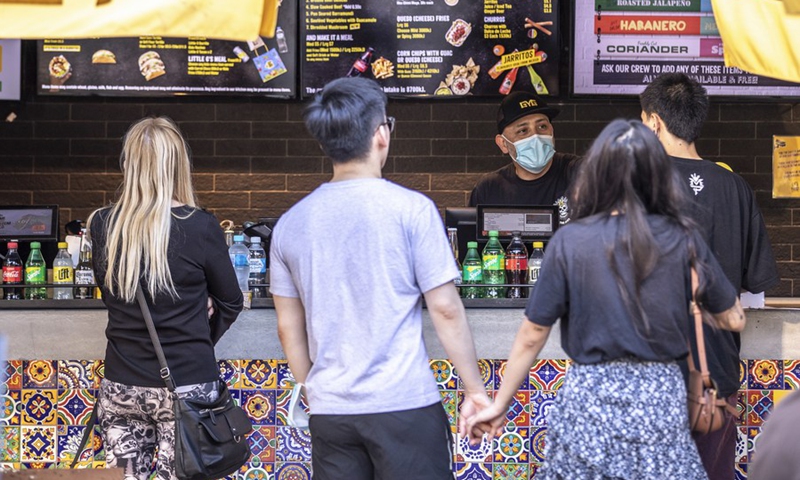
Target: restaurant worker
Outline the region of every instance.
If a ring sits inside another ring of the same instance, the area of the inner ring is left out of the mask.
[[[509,155],[513,161],[500,169],[483,176],[472,191],[468,206],[487,205],[558,205],[560,225],[569,222],[569,211],[566,193],[578,156],[556,152],[554,144],[554,130],[551,120],[559,113],[558,109],[550,107],[535,93],[521,91],[511,93],[502,100],[498,112],[497,121],[498,133],[495,138],[495,142],[502,152]]]

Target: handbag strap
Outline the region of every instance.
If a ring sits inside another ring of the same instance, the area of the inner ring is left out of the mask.
[[[136,292],[136,297],[140,307],[152,342],[161,368],[160,375],[170,392],[175,392],[175,383],[167,364],[165,356],[154,325],[150,311],[142,291],[140,287]]]
[[[691,278],[692,300],[690,306],[694,319],[695,333],[700,371],[704,385],[708,387],[712,386],[709,373],[706,354],[702,321],[702,314],[699,306],[696,300],[696,294],[699,284],[698,275],[696,270],[693,266],[691,269]],[[691,346],[690,346],[688,356],[688,366],[690,371],[697,371],[694,363]]]

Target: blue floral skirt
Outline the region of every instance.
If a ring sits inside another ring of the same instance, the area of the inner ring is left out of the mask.
[[[536,476],[537,480],[661,479],[706,480],[707,476],[689,431],[685,387],[679,367],[674,363],[645,362],[632,359],[623,359],[594,365],[572,364],[567,373],[564,386],[559,390],[549,416],[545,450],[545,463]]]

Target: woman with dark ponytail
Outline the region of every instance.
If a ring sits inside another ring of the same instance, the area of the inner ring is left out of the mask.
[[[689,430],[685,386],[677,361],[687,356],[691,319],[688,308],[691,300],[690,269],[697,269],[700,280],[697,297],[707,322],[719,328],[737,331],[744,329],[744,316],[735,291],[686,212],[687,194],[673,171],[671,162],[657,138],[639,121],[615,120],[604,129],[584,158],[571,189],[572,221],[559,229],[548,244],[541,272],[510,354],[502,386],[492,407],[470,418],[469,430],[475,442],[482,432],[492,436],[502,431],[506,409],[544,344],[555,321],[561,319],[562,348],[573,359],[548,420],[546,462],[536,479],[604,478],[625,479],[660,478],[707,479]]]

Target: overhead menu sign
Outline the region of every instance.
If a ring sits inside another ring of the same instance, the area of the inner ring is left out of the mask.
[[[21,40],[4,40],[0,39],[0,100],[20,100],[21,59]]]
[[[800,96],[800,85],[748,73],[740,69],[724,66],[724,47],[708,0],[575,0],[575,26],[573,90],[575,94],[639,94],[654,78],[664,73],[683,72],[701,82],[711,95],[777,96]]]
[[[279,11],[275,38],[256,37],[250,41],[219,40],[201,37],[175,38],[153,36],[149,37],[75,39],[47,39],[38,41],[37,89],[40,94],[73,95],[142,96],[165,96],[186,94],[249,95],[292,97],[296,96],[297,21],[296,12],[297,0],[284,0]]]
[[[315,93],[331,80],[347,76],[360,76],[375,79],[387,94],[394,96],[423,96],[504,95],[517,90],[534,90],[544,95],[558,95],[559,37],[558,0],[535,2],[522,0],[301,0],[300,24],[301,64],[301,94],[306,96]]]

